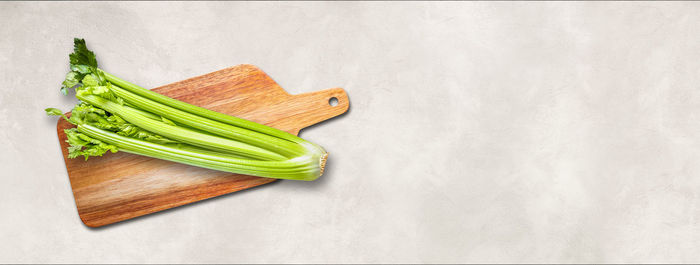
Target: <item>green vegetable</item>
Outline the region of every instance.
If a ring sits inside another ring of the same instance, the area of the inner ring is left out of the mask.
[[[98,68],[95,54],[87,48],[84,40],[75,38],[74,51],[70,56],[70,70],[62,84],[61,92],[65,95],[69,89],[75,89],[77,97],[80,101],[73,109],[70,117],[65,116],[60,109],[46,108],[47,115],[59,115],[77,127],[66,130],[69,158],[83,156],[85,160],[93,156],[101,156],[105,153],[122,151],[207,168],[235,173],[274,178],[300,180],[316,180],[323,172],[327,155],[322,147],[283,131],[236,117],[216,112],[167,97],[123,80]]]

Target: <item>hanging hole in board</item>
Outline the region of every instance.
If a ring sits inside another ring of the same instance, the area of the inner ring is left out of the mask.
[[[328,102],[330,106],[334,107],[338,105],[338,99],[335,97],[331,97]]]

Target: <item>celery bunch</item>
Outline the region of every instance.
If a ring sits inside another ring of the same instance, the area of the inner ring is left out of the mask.
[[[95,54],[87,48],[84,40],[75,38],[74,51],[70,56],[70,71],[66,76],[61,91],[65,96],[68,89],[75,89],[77,98],[81,101],[72,109],[71,117],[66,117],[60,109],[46,108],[47,114],[61,116],[77,127],[65,130],[70,158],[100,156],[107,152],[122,151],[221,171],[272,178],[314,181],[323,173],[327,155],[322,147],[283,131],[243,119],[216,112],[167,97],[123,80],[98,68]]]

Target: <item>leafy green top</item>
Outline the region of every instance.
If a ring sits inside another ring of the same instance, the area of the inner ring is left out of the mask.
[[[111,90],[112,84],[106,80],[102,71],[97,68],[97,62],[95,54],[87,48],[84,39],[74,38],[74,52],[69,55],[71,71],[67,73],[66,77],[62,84],[61,91],[65,96],[68,89],[75,88],[77,95],[92,95],[99,96],[117,103],[124,105],[124,100],[116,96]],[[178,142],[147,131],[127,122],[120,117],[112,114],[85,102],[81,102],[72,109],[71,117],[65,116],[61,110],[54,108],[44,109],[48,115],[62,116],[66,120],[75,125],[87,124],[125,136],[161,144],[177,144]],[[117,148],[112,145],[108,145],[79,132],[75,128],[65,130],[70,145],[69,149],[69,159],[82,155],[86,159],[91,156],[100,156],[108,151],[116,152]],[[152,119],[165,120],[162,116],[153,115]]]
[[[67,73],[66,77],[62,84],[61,91],[62,94],[67,95],[67,89],[82,85],[86,76],[93,76],[94,80],[100,84],[105,84],[106,80],[103,73],[97,69],[97,62],[95,54],[87,48],[84,39],[74,38],[74,52],[69,55],[70,61],[70,67],[71,71]]]
[[[74,52],[69,55],[70,61],[71,66],[76,65],[83,65],[91,67],[96,68],[98,67],[96,57],[94,53],[87,48],[86,44],[84,39],[74,38]]]

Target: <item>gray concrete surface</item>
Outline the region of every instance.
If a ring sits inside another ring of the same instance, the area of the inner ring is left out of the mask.
[[[1,2],[0,7],[0,162],[0,262],[119,262],[366,263],[389,262],[700,262],[700,46],[700,3],[630,3],[340,2],[287,3],[283,2],[98,3],[82,2]],[[59,94],[58,87],[67,69],[67,56],[74,36],[85,37],[104,69],[150,88],[242,63],[258,64],[292,94],[340,86],[349,91],[352,107],[347,115],[301,132],[303,136],[326,147],[332,154],[326,176],[314,183],[286,181],[99,229],[89,229],[79,221],[55,133],[55,119],[44,116],[43,108],[53,106],[68,109],[75,101]]]

